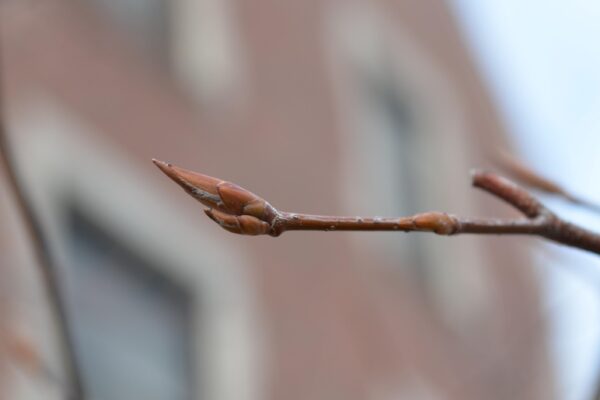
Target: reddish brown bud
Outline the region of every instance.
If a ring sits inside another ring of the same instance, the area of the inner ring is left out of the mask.
[[[413,217],[413,222],[416,229],[426,231],[431,231],[437,234],[444,235],[450,235],[456,232],[457,228],[457,222],[455,218],[445,213],[435,212],[429,212],[427,213],[419,214]]]
[[[206,206],[218,208],[221,201],[217,186],[224,181],[191,171],[157,160],[153,160],[154,164],[164,173],[175,182],[183,188],[186,192]]]
[[[239,215],[244,214],[244,208],[248,205],[257,202],[262,205],[267,204],[264,200],[250,192],[230,182],[223,182],[216,186],[225,208],[230,212]]]
[[[209,209],[204,211],[211,219],[219,224],[223,228],[233,233],[249,235],[253,235],[268,234],[270,230],[270,225],[265,222],[260,220],[255,217],[247,215],[236,216],[234,215],[224,213],[214,209]]]
[[[169,177],[183,188],[186,192],[210,209],[205,211],[208,216],[226,230],[239,234],[256,235],[270,233],[272,223],[277,215],[277,211],[266,201],[253,193],[232,183],[194,172],[156,160],[152,161]]]
[[[269,233],[270,229],[270,225],[265,222],[260,220],[254,216],[246,215],[241,216],[237,217],[242,233],[248,235],[256,235],[265,234]]]

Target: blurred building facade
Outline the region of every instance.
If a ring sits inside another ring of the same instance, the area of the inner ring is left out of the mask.
[[[440,209],[462,215],[505,214],[512,212],[468,187],[469,168],[486,165],[487,154],[503,142],[503,129],[457,29],[448,5],[441,0],[274,1],[196,0],[33,0],[4,2],[1,6],[2,73],[9,127],[22,176],[44,222],[57,260],[86,388],[92,399],[213,399],[218,400],[303,399],[550,399],[555,393],[535,277],[526,254],[532,240],[397,234],[289,233],[277,239],[232,236],[204,218],[199,206],[152,167],[153,157],[237,183],[261,195],[282,210],[318,214],[401,215]],[[9,191],[0,192],[0,249],[4,351],[2,370],[2,399],[65,398],[62,367],[53,318]],[[35,368],[9,354],[11,338],[27,339],[44,366]]]

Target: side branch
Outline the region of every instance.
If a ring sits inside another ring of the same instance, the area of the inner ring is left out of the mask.
[[[283,212],[279,211],[262,198],[234,184],[177,167],[157,160],[152,160],[158,167],[189,194],[207,207],[206,214],[223,228],[234,233],[250,235],[267,234],[276,237],[286,231],[298,230],[321,231],[396,231],[409,232],[414,231],[431,232],[441,235],[472,234],[521,235],[536,235],[569,246],[589,251],[600,255],[600,235],[563,220],[553,213],[528,192],[511,181],[494,173],[479,171],[472,172],[472,185],[484,190],[508,203],[525,215],[523,217],[506,219],[492,218],[465,218],[441,212],[429,212],[407,217],[393,218],[369,217],[342,217],[313,215]]]
[[[568,191],[558,184],[534,171],[528,166],[518,159],[505,152],[499,152],[492,156],[494,162],[510,176],[531,188],[539,190],[545,193],[557,196],[571,203],[585,208],[596,213],[600,213],[600,205],[594,203],[580,197]]]
[[[535,218],[542,214],[549,212],[538,200],[525,190],[509,180],[505,178],[489,172],[474,170],[472,173],[472,183],[474,187],[482,189],[493,195],[503,200],[519,210],[529,218]]]

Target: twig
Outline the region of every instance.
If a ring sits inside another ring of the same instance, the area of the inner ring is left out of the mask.
[[[407,217],[393,218],[365,217],[341,217],[298,214],[279,211],[262,198],[232,183],[183,169],[161,161],[152,161],[169,177],[183,188],[186,192],[209,208],[205,211],[207,215],[225,229],[234,233],[250,235],[266,234],[277,237],[285,231],[298,230],[325,231],[416,231],[431,232],[441,235],[474,234],[517,234],[536,235],[569,246],[600,254],[600,235],[563,220],[548,209],[529,193],[509,180],[492,173],[479,171],[473,172],[473,186],[484,190],[510,204],[523,213],[526,217],[505,219],[493,218],[465,218],[441,212],[428,212]]]
[[[505,152],[498,152],[494,157],[495,163],[507,173],[515,179],[532,188],[537,189],[543,192],[561,197],[566,200],[572,203],[586,208],[600,214],[600,205],[591,202],[571,193],[558,184],[534,171],[528,166],[518,159],[511,155]]]
[[[74,400],[85,399],[80,372],[75,354],[74,346],[69,327],[69,323],[64,304],[65,304],[60,287],[58,276],[58,268],[55,264],[51,254],[49,246],[40,223],[36,216],[34,208],[27,196],[17,173],[15,160],[13,159],[2,112],[2,86],[0,83],[0,166],[5,170],[9,185],[13,193],[25,227],[31,241],[33,252],[41,272],[46,289],[50,306],[55,315],[62,347],[67,377],[71,386],[69,392]],[[0,66],[2,60],[0,56]]]
[[[591,202],[571,193],[556,183],[534,171],[519,159],[506,152],[502,151],[494,154],[493,158],[495,163],[507,173],[514,178],[530,187],[549,194],[555,195],[572,203],[583,207],[595,213],[600,213],[600,205]],[[597,377],[592,398],[595,400],[600,400],[600,378]]]

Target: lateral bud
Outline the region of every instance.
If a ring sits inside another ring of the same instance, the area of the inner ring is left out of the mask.
[[[238,216],[224,213],[215,209],[208,209],[204,211],[212,220],[219,224],[222,228],[234,233],[248,235],[255,235],[268,234],[270,230],[270,226],[267,222],[262,221],[255,217],[248,215],[244,215]]]
[[[423,231],[431,231],[440,235],[451,235],[457,232],[458,226],[457,227],[458,222],[456,218],[445,213],[437,212],[429,212],[420,214],[413,217],[413,222],[415,229]]]

